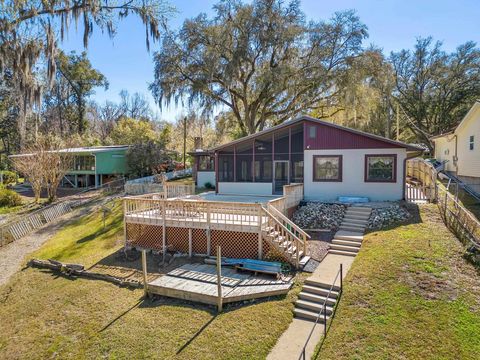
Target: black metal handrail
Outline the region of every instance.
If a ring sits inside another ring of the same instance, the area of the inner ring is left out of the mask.
[[[326,336],[327,332],[326,304],[328,300],[338,278],[340,275],[340,289],[338,294],[337,299],[339,299],[342,293],[343,289],[343,264],[340,264],[340,267],[333,282],[323,303],[322,307],[317,316],[312,328],[302,349],[302,351],[298,359],[305,360],[306,358],[306,348],[316,327],[321,316],[323,311],[324,329],[324,337]]]

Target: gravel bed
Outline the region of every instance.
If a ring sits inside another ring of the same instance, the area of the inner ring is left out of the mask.
[[[292,221],[302,228],[305,229],[327,229],[333,231],[337,231],[340,225],[346,211],[346,206],[342,204],[336,204],[313,202],[309,202],[301,205],[299,207],[292,216]]]
[[[410,217],[410,213],[403,207],[397,204],[386,207],[378,208],[373,209],[367,224],[367,229],[380,229],[394,224],[395,223],[402,222],[406,220]]]

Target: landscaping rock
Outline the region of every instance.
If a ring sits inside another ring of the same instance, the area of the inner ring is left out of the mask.
[[[367,229],[380,229],[391,225],[395,223],[405,221],[410,217],[410,213],[404,208],[398,205],[390,205],[392,206],[377,208],[373,209],[367,224]]]
[[[303,229],[327,229],[333,231],[337,231],[342,221],[346,210],[346,206],[342,204],[334,204],[315,202],[308,202],[306,203],[302,203],[293,215],[292,220],[295,223]]]

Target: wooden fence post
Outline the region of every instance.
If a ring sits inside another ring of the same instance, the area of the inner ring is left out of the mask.
[[[218,246],[217,249],[217,288],[218,292],[217,307],[218,312],[222,312],[223,308],[222,288],[221,281],[221,246]]]
[[[148,298],[148,293],[147,274],[147,267],[146,250],[142,250],[142,269],[143,273],[144,291],[144,297],[147,298]]]

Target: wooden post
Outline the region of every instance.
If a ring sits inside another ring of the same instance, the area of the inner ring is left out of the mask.
[[[166,205],[166,201],[165,199],[162,203],[162,217],[163,221],[162,228],[162,257],[163,263],[165,266],[166,254],[166,211],[165,207]]]
[[[142,267],[143,273],[144,291],[144,297],[147,298],[148,296],[147,274],[147,267],[146,250],[142,250]]]
[[[208,202],[206,206],[207,216],[207,227],[206,231],[207,241],[207,255],[210,256],[211,254],[211,232],[210,228],[211,216],[211,208],[209,203]]]
[[[221,283],[221,246],[217,246],[217,280],[218,298],[217,300],[218,312],[222,312],[223,308],[222,288]]]
[[[259,224],[258,237],[258,258],[260,261],[263,257],[263,252],[262,233],[262,226],[263,212],[262,205],[259,204],[258,207],[258,220]]]
[[[191,258],[193,254],[192,232],[192,228],[189,228],[189,257]]]
[[[127,213],[126,209],[127,209],[126,201],[129,201],[125,199],[123,201],[123,208],[124,222],[123,226],[124,230],[124,235],[125,247],[127,244],[127,235],[126,218]]]

